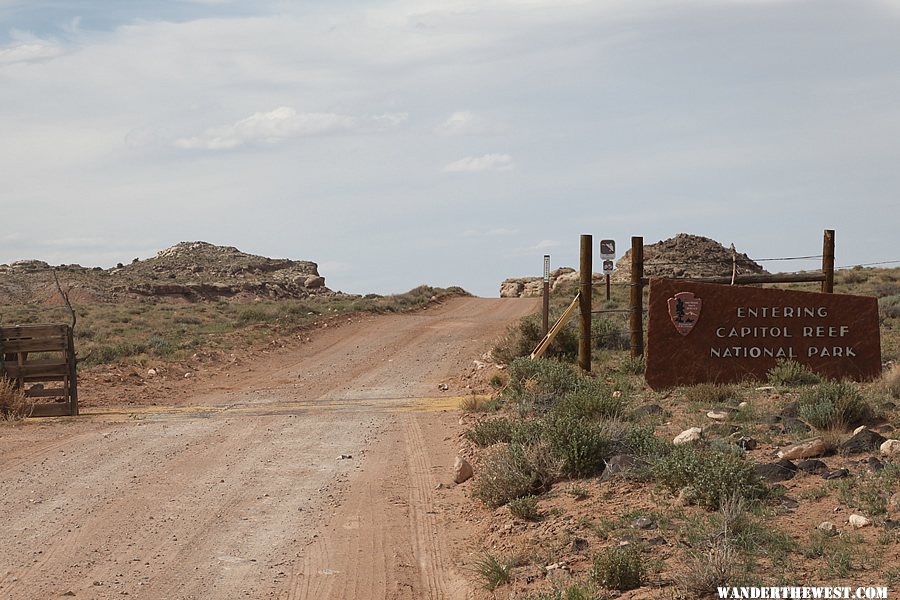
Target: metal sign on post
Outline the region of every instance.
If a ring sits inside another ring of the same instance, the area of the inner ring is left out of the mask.
[[[616,255],[615,250],[615,240],[600,240],[600,258],[604,260],[609,259],[614,259]]]
[[[545,336],[548,334],[549,328],[549,305],[550,283],[550,255],[548,254],[544,256],[543,284],[542,289],[542,318],[543,332]]]
[[[602,262],[602,271],[605,276],[606,290],[606,298],[608,302],[611,298],[611,292],[610,275],[614,270],[615,248],[615,241],[607,239],[600,241],[600,255]]]
[[[602,260],[602,270],[605,275],[610,275],[614,270],[614,264],[613,260],[607,259]]]

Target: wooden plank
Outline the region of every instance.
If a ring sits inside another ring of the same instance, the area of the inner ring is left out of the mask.
[[[5,368],[9,377],[17,379],[22,378],[32,381],[36,378],[43,377],[56,377],[60,376],[64,377],[68,376],[69,370],[69,363],[65,360],[42,360],[27,362],[21,365],[15,364],[5,363]]]
[[[0,341],[0,354],[9,354],[21,352],[65,352],[67,348],[66,338],[61,336],[59,337],[53,337],[30,339],[17,339]]]
[[[68,376],[68,374],[58,374],[54,375],[41,375],[25,377],[23,379],[23,383],[38,383],[49,382],[64,381]]]
[[[555,337],[571,317],[579,303],[579,292],[554,325],[548,332],[530,355],[530,359],[534,360],[541,357],[550,345]]]
[[[62,324],[40,324],[38,325],[23,325],[0,327],[0,342],[7,339],[37,338],[44,337],[64,337],[68,329],[68,325]]]
[[[41,404],[35,404],[31,416],[36,417],[63,416],[68,416],[71,414],[71,410],[67,403],[43,403]]]
[[[29,398],[61,397],[65,397],[67,391],[63,388],[45,388],[43,389],[34,389],[26,390],[25,395]]]

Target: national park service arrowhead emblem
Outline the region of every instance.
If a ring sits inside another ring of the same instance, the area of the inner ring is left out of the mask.
[[[676,329],[682,336],[686,336],[691,332],[699,318],[703,301],[695,296],[693,292],[680,292],[668,300],[668,306],[670,317]]]

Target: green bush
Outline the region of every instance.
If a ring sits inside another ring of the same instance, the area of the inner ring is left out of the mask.
[[[472,429],[465,432],[465,437],[480,447],[485,447],[504,442],[508,443],[512,441],[517,425],[509,419],[504,417],[496,419],[484,420],[477,422]]]
[[[490,554],[486,553],[475,560],[472,568],[481,581],[483,587],[488,590],[493,590],[499,586],[508,583],[511,578],[511,572],[517,561],[509,559],[500,559]]]
[[[723,500],[736,495],[748,499],[761,498],[765,492],[765,488],[758,476],[754,472],[751,464],[738,455],[728,452],[709,449],[699,449],[692,446],[677,446],[656,461],[652,468],[652,476],[659,483],[675,494],[685,487],[692,487],[696,492],[696,500],[698,504],[712,510],[719,509]]]
[[[561,396],[574,390],[579,382],[578,376],[570,365],[551,359],[544,359],[532,360],[528,358],[521,358],[513,361],[508,367],[509,381],[505,394],[514,400],[536,407],[545,407]]]
[[[818,375],[814,373],[806,366],[791,360],[779,359],[774,367],[767,372],[767,376],[768,380],[771,385],[793,386],[802,385],[810,385],[819,383],[821,379]]]
[[[630,333],[626,329],[621,321],[616,321],[609,318],[600,318],[598,319],[592,319],[591,326],[592,347],[596,349],[619,350],[626,350],[630,348]]]
[[[92,365],[114,363],[126,358],[146,353],[148,349],[147,344],[139,342],[116,342],[118,343],[100,345],[96,346],[89,351],[89,355],[85,359],[85,363]]]
[[[620,443],[619,452],[627,453],[642,458],[659,458],[669,453],[674,447],[671,443],[655,434],[655,428],[651,425],[631,425],[625,432],[624,438]]]
[[[800,405],[799,410],[800,417],[812,426],[819,430],[845,430],[861,423],[871,416],[871,410],[857,387],[845,382],[833,382],[829,381],[804,391],[801,395],[799,401]]]
[[[267,323],[273,321],[277,318],[277,314],[273,311],[269,311],[259,307],[249,307],[241,309],[238,313],[237,318],[238,323],[243,326],[260,323]]]
[[[595,555],[590,573],[590,578],[602,587],[619,591],[625,591],[635,589],[641,586],[645,570],[641,558],[639,549],[633,545],[621,547],[611,547]]]
[[[494,358],[504,363],[510,363],[517,358],[529,356],[544,336],[543,331],[542,318],[539,314],[525,317],[511,327],[504,338],[496,345],[492,352]],[[577,355],[578,347],[578,335],[574,328],[565,326],[559,332],[547,350],[545,357],[565,359],[571,361]],[[551,311],[551,323],[561,315],[562,309],[557,312]]]
[[[586,419],[620,418],[626,411],[628,403],[623,394],[618,397],[613,396],[613,391],[604,382],[592,379],[582,379],[578,383],[576,388],[559,398],[550,411],[555,415]]]
[[[881,298],[878,300],[879,308],[879,312],[882,319],[883,320],[887,319],[900,318],[900,295],[892,295]]]
[[[147,344],[152,351],[156,356],[165,358],[171,356],[174,352],[175,348],[170,341],[163,337],[158,335],[152,335],[148,340]]]
[[[606,459],[610,457],[616,444],[612,438],[614,434],[610,422],[594,422],[575,417],[558,417],[548,419],[545,435],[552,453],[562,461],[564,473],[569,476],[578,477],[590,476],[603,470]]]
[[[509,501],[508,506],[511,514],[515,517],[528,521],[538,521],[540,518],[540,513],[538,509],[538,499],[534,496],[525,496]]]

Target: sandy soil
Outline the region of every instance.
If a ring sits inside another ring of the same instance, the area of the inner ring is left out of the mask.
[[[536,309],[536,301],[460,298],[415,314],[357,318],[316,332],[301,343],[181,380],[143,390],[141,406],[115,406],[104,400],[91,407],[91,385],[82,388],[83,416],[74,419],[36,420],[0,430],[0,597],[14,599],[70,597],[173,599],[208,598],[469,598],[469,576],[453,566],[466,544],[465,533],[452,519],[466,499],[464,487],[448,486],[458,443],[458,401],[467,391],[457,375],[471,366],[512,321]]]

